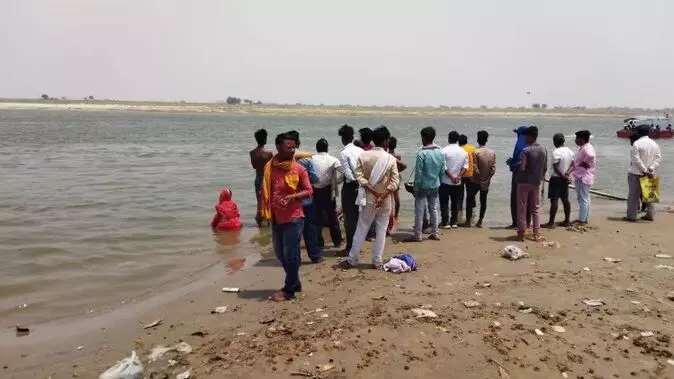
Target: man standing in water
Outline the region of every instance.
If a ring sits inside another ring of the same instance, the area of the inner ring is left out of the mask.
[[[383,265],[383,253],[389,216],[393,206],[391,196],[398,187],[400,179],[395,158],[387,151],[390,137],[390,133],[386,127],[382,126],[374,130],[373,134],[374,148],[361,154],[358,160],[355,172],[357,180],[361,187],[358,194],[357,203],[361,208],[356,231],[348,258],[342,263],[342,267],[347,269],[355,267],[359,260],[362,246],[365,241],[369,228],[374,222],[376,226],[376,238],[372,250],[372,264],[375,269],[380,269]]]
[[[533,232],[533,237],[535,241],[541,240],[540,229],[540,186],[544,179],[547,168],[547,152],[545,148],[537,143],[538,129],[536,126],[530,126],[523,132],[527,145],[522,151],[520,159],[520,167],[516,176],[518,208],[518,240],[524,241],[527,224],[526,216],[530,207],[532,210]]]
[[[300,243],[303,231],[304,219],[302,200],[312,196],[312,189],[307,171],[295,161],[295,154],[296,144],[294,136],[288,132],[277,136],[275,141],[278,153],[265,167],[261,192],[263,212],[271,217],[272,227],[272,242],[275,253],[285,272],[285,284],[282,290],[275,293],[269,299],[278,302],[295,298],[295,293],[301,291],[301,283],[299,277],[299,270],[301,262],[300,251]]]
[[[476,185],[480,195],[480,212],[478,221],[475,226],[479,228],[482,226],[487,206],[487,198],[491,179],[495,173],[496,167],[496,156],[495,152],[486,146],[489,135],[487,131],[482,130],[477,132],[477,141],[479,146],[473,154],[474,160],[474,171],[473,180]],[[473,193],[472,198],[470,196],[468,201],[475,203],[475,193]],[[471,208],[467,218],[472,218],[472,210]]]
[[[589,142],[591,134],[589,130],[582,130],[575,133],[576,137],[575,141],[579,148],[572,166],[572,173],[575,184],[579,206],[579,214],[578,219],[574,222],[583,225],[588,223],[590,208],[590,187],[594,184],[596,165],[596,153],[594,147]]]
[[[460,135],[459,140],[459,146],[466,151],[468,159],[468,167],[464,172],[462,176],[462,183],[465,191],[462,191],[459,206],[459,218],[461,219],[463,216],[462,212],[465,198],[466,219],[462,226],[465,227],[471,227],[473,210],[476,205],[475,202],[475,197],[479,189],[478,185],[473,181],[474,169],[474,157],[473,153],[477,148],[473,145],[468,144],[468,139],[466,135]]]
[[[423,220],[426,207],[430,215],[431,233],[429,239],[434,240],[440,240],[439,234],[438,211],[438,207],[439,203],[438,198],[441,181],[445,174],[445,160],[441,150],[434,142],[436,132],[434,128],[429,126],[422,129],[420,133],[423,147],[418,150],[416,159],[414,181],[415,212],[414,231],[413,242],[422,242]]]
[[[569,178],[571,165],[574,159],[574,154],[572,150],[564,145],[565,139],[564,134],[558,133],[553,136],[553,141],[555,148],[552,155],[552,168],[550,172],[548,195],[551,203],[550,208],[550,215],[549,222],[542,227],[553,229],[556,226],[555,221],[559,200],[561,199],[563,206],[565,218],[561,226],[568,226],[570,223],[570,213],[571,211],[569,199]]]
[[[316,221],[316,214],[315,205],[313,201],[313,197],[309,197],[302,200],[304,219],[303,235],[308,256],[312,263],[321,263],[324,259],[321,255],[318,238],[318,231]],[[307,171],[311,184],[316,184],[319,180],[317,170],[310,156],[309,157],[297,158],[297,162]],[[299,132],[292,130],[287,133],[295,140],[297,150],[300,146],[300,139]]]
[[[254,185],[257,201],[257,213],[255,218],[258,226],[261,226],[263,219],[261,212],[260,190],[262,183],[264,168],[267,162],[272,159],[273,153],[265,148],[267,141],[268,132],[264,129],[260,129],[253,133],[258,146],[249,152],[251,165],[256,173]]]
[[[656,142],[649,138],[649,129],[646,127],[640,127],[637,131],[638,135],[638,139],[634,142],[630,150],[630,165],[628,179],[629,192],[628,196],[626,221],[636,222],[637,213],[639,208],[639,203],[641,196],[641,188],[640,181],[642,177],[646,176],[651,178],[655,176],[655,172],[658,168],[662,160],[660,148]],[[652,202],[646,205],[646,215],[640,219],[647,221],[654,221],[655,212]]]
[[[359,156],[363,153],[364,150],[354,145],[354,129],[350,126],[345,124],[339,129],[338,134],[341,138],[344,148],[340,153],[340,165],[344,178],[344,182],[341,193],[341,200],[344,218],[344,223],[346,242],[346,246],[344,252],[345,256],[351,250],[354,236],[358,222],[359,210],[356,201],[359,186],[356,177],[355,171]]]

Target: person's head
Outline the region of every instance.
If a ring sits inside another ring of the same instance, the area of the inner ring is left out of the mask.
[[[375,145],[376,146],[382,148],[387,149],[391,136],[391,135],[387,127],[381,126],[377,128],[372,132],[372,139]]]
[[[341,138],[343,145],[348,145],[348,144],[353,142],[354,138],[354,129],[350,126],[346,124],[345,124],[339,128],[338,133],[338,134]]]
[[[459,133],[455,131],[451,131],[448,135],[448,141],[450,144],[454,144],[458,143],[459,139]]]
[[[219,202],[221,203],[225,201],[230,201],[232,198],[232,191],[227,187],[226,187],[222,189],[219,198]]]
[[[391,152],[395,151],[396,148],[397,150],[397,143],[398,141],[396,137],[391,136],[389,141],[389,145],[388,147]]]
[[[459,146],[463,146],[467,144],[468,143],[468,139],[466,135],[461,134],[458,139]]]
[[[538,137],[538,128],[535,126],[529,126],[524,132],[523,134],[527,144],[531,144],[535,143]]]
[[[489,133],[486,131],[482,130],[477,132],[477,139],[478,145],[483,146],[485,146],[487,143],[489,137]]]
[[[436,131],[433,127],[429,126],[424,128],[420,131],[421,140],[424,145],[432,144],[436,136]]]
[[[292,159],[295,153],[296,147],[296,141],[294,136],[288,132],[277,135],[275,143],[278,154],[277,155],[279,160],[288,160]]]
[[[561,133],[556,133],[553,137],[553,142],[554,146],[558,148],[563,146],[565,142],[565,138],[563,134]]]
[[[637,129],[637,133],[639,137],[641,137],[648,136],[650,132],[650,128],[646,126],[641,126]]]
[[[633,145],[640,137],[637,132],[634,132],[634,131],[630,133],[629,137],[630,145]]]
[[[575,142],[578,146],[582,146],[588,143],[590,138],[591,134],[589,130],[580,130],[582,131],[578,131],[575,133],[576,139],[575,137]]]
[[[328,151],[328,141],[324,138],[322,138],[318,140],[316,144],[316,151],[320,153],[327,153]]]
[[[258,129],[254,134],[255,139],[257,143],[257,144],[261,146],[267,144],[267,140],[268,134],[266,130],[264,129]]]
[[[296,148],[299,148],[300,146],[300,137],[299,132],[296,131],[296,130],[292,130],[286,133],[293,138],[295,140]]]
[[[373,141],[374,136],[373,135],[373,130],[369,128],[363,128],[359,130],[360,138],[361,142],[365,145],[370,145]]]

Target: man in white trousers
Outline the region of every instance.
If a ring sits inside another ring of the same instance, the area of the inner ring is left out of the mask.
[[[360,186],[359,192],[356,202],[361,208],[353,241],[347,260],[342,263],[342,268],[349,269],[355,267],[359,260],[362,247],[365,241],[369,229],[373,222],[375,223],[376,238],[372,250],[372,261],[374,269],[381,269],[383,265],[383,254],[389,217],[393,206],[392,195],[398,187],[400,180],[395,157],[388,153],[388,145],[391,135],[387,127],[383,126],[374,130],[373,141],[376,147],[371,150],[363,152],[358,159],[355,171],[356,178]]]

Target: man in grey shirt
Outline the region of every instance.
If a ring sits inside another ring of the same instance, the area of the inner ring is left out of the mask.
[[[516,173],[518,216],[518,237],[522,242],[525,236],[527,224],[527,209],[532,209],[533,235],[535,241],[541,240],[540,231],[540,186],[545,177],[547,169],[547,152],[545,148],[537,143],[538,129],[536,126],[530,126],[523,133],[528,146],[522,150],[520,157],[520,170]]]

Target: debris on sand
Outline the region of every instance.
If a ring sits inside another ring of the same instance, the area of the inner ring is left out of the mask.
[[[598,299],[586,299],[582,301],[585,305],[589,306],[594,307],[605,305],[605,304],[602,300]]]
[[[655,254],[656,259],[657,258],[666,259],[671,259],[672,257],[671,255],[665,254]]]
[[[107,370],[99,376],[99,379],[142,379],[144,374],[144,368],[135,351],[132,351],[131,356],[123,359]]]
[[[552,330],[558,333],[564,333],[566,332],[565,328],[559,325],[555,325],[551,327]]]
[[[640,333],[640,335],[643,337],[651,337],[655,335],[654,332],[650,331],[645,331]]]
[[[23,327],[18,325],[16,325],[16,335],[17,337],[21,337],[29,335],[30,331],[31,330],[27,327]]]
[[[588,267],[583,267],[583,271],[584,271],[588,272],[592,270]]]
[[[669,291],[666,295],[666,296],[670,301],[674,301],[674,291]]]
[[[656,265],[655,268],[657,269],[661,269],[674,270],[674,267],[669,265],[664,265],[660,264],[662,265]]]
[[[430,310],[418,308],[413,308],[415,309],[411,309],[411,310],[415,315],[418,318],[436,318],[439,316]]]
[[[232,287],[223,287],[222,290],[222,292],[231,293],[236,293],[241,292],[240,288]]]
[[[466,308],[474,308],[482,306],[480,305],[482,304],[478,302],[473,300],[466,300],[468,301],[464,301],[463,304]]]
[[[604,257],[603,260],[610,263],[618,263],[622,261],[623,260],[615,258],[609,257]]]
[[[143,327],[144,329],[148,329],[153,328],[162,324],[163,323],[163,319],[158,319],[148,324]]]
[[[177,375],[176,378],[177,379],[189,379],[191,375],[190,370],[188,370],[184,372]]]
[[[510,260],[518,260],[524,258],[528,258],[529,254],[525,252],[520,248],[514,245],[508,245],[503,249],[502,256]]]
[[[539,329],[534,329],[535,334],[538,336],[544,336],[545,334]]]
[[[227,306],[221,306],[214,308],[211,312],[211,314],[221,314],[226,312],[228,308]]]
[[[161,358],[165,354],[170,351],[175,351],[186,355],[191,353],[193,349],[192,346],[185,342],[181,342],[171,347],[161,346],[156,346],[153,348],[148,356],[148,361],[153,362]]]
[[[561,247],[561,244],[559,242],[553,241],[545,241],[541,243],[544,247],[559,248]]]
[[[499,374],[501,379],[510,379],[510,377],[506,370],[501,366],[499,364]]]

